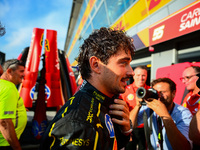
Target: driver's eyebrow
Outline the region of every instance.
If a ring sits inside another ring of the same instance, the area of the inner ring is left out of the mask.
[[[166,91],[159,91],[162,92],[168,92]]]
[[[130,61],[132,59],[129,57],[123,57],[125,58],[120,58],[119,61]]]

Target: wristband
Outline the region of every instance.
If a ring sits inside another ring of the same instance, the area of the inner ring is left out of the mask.
[[[132,128],[127,131],[123,132],[123,134],[128,134],[132,133],[133,129]]]
[[[122,132],[123,134],[127,135],[131,134],[133,130],[132,121],[130,119],[130,129],[128,131]]]

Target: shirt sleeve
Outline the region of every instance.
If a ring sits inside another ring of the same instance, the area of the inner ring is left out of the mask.
[[[192,115],[188,109],[184,109],[183,108],[182,113],[178,112],[177,111],[175,115],[173,115],[173,120],[176,120],[175,123],[178,129],[187,139],[190,143],[190,144],[192,143],[190,139],[189,138],[189,127],[192,117]],[[177,118],[174,118],[175,117]]]
[[[55,123],[53,123],[50,130],[49,129],[48,138],[52,139],[50,143],[48,142],[43,143],[43,146],[41,147],[44,147],[48,149],[51,147],[51,149],[58,149],[62,147],[62,148],[73,149],[93,149],[94,145],[95,147],[95,142],[98,143],[98,139],[100,135],[98,135],[94,129],[91,124],[88,124],[82,123],[76,120],[70,119],[68,118],[70,118],[67,114],[66,116],[62,118]]]
[[[2,92],[0,98],[0,119],[15,118],[16,114],[17,102],[18,98],[15,90],[11,88],[5,88]]]

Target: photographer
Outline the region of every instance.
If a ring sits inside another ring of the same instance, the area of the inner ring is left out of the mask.
[[[144,127],[146,136],[147,144],[149,149],[174,149],[172,150],[181,149],[187,149],[187,150],[191,149],[191,142],[188,137],[189,127],[190,122],[193,117],[188,109],[173,102],[175,96],[176,90],[176,85],[171,79],[167,78],[161,78],[154,80],[151,84],[154,89],[158,91],[159,95],[159,99],[154,99],[150,97],[144,100],[146,103],[146,105],[141,105],[142,99],[137,98],[137,103],[134,109],[130,112],[130,117],[133,123],[133,128],[140,124],[144,122]]]

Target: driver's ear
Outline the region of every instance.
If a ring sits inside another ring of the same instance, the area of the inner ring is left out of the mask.
[[[12,70],[12,69],[9,68],[6,70],[7,74],[11,74]]]
[[[172,93],[173,99],[175,97],[176,91],[175,89]]]
[[[93,57],[90,57],[89,61],[92,72],[93,71],[97,73],[98,73],[102,72],[100,71],[101,67],[101,61],[95,56],[91,56]]]

